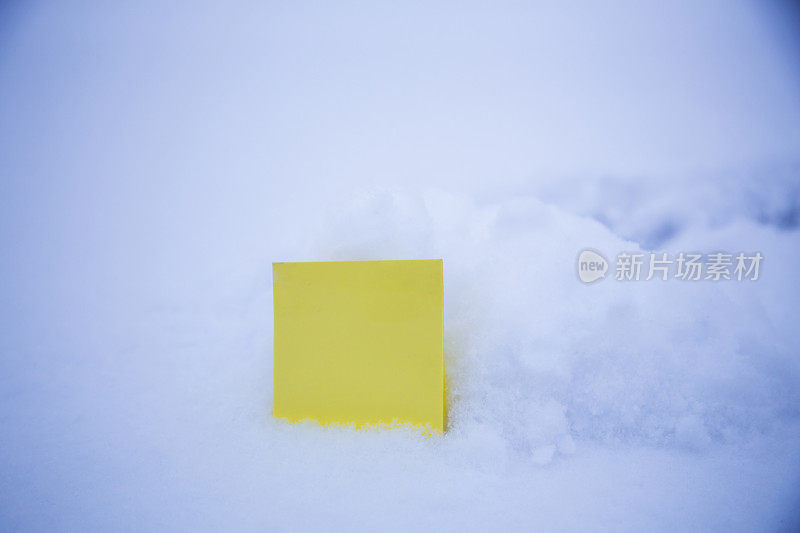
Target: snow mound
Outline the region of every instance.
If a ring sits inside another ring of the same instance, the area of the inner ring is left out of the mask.
[[[477,204],[468,197],[430,190],[419,197],[389,192],[369,193],[334,212],[309,253],[318,258],[361,259],[443,257],[445,268],[446,359],[450,428],[457,434],[489,430],[502,453],[523,454],[547,464],[555,455],[572,453],[575,438],[705,448],[711,443],[734,440],[797,416],[799,401],[798,340],[789,317],[796,318],[797,287],[788,275],[800,257],[800,233],[749,222],[733,229],[734,241],[705,227],[681,235],[680,247],[716,251],[715,245],[734,252],[759,250],[766,255],[764,277],[754,282],[615,281],[611,272],[606,279],[588,287],[578,281],[575,270],[576,255],[584,248],[602,250],[610,260],[619,252],[640,250],[639,244],[620,238],[599,223],[546,204],[533,197],[514,197],[501,202]]]

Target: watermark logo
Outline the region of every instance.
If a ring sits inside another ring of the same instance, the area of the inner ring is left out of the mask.
[[[584,250],[579,254],[578,261],[578,276],[581,281],[588,284],[598,280],[604,278],[609,266],[608,261],[600,254],[592,250]]]
[[[683,281],[755,281],[759,279],[763,255],[759,252],[747,253],[743,252],[735,253],[718,252],[706,254],[691,252],[681,252],[675,255],[665,253],[648,253],[622,252],[617,255],[613,276],[616,281],[648,281],[654,279],[664,281],[675,279]],[[580,252],[578,259],[578,275],[581,281],[588,284],[605,277],[609,267],[608,261],[597,252],[588,249]]]

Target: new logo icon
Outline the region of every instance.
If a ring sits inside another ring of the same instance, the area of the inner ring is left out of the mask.
[[[583,250],[579,255],[577,264],[578,268],[578,275],[581,281],[588,284],[605,277],[608,267],[608,262],[603,256],[598,253],[591,250]]]

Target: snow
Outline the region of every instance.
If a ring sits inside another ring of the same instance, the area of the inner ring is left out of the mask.
[[[39,5],[0,11],[0,239],[4,252],[0,261],[0,525],[1,529],[314,530],[790,530],[800,528],[800,319],[800,99],[800,78],[787,17],[750,4],[588,7],[582,13],[552,7],[355,7],[299,9],[254,6],[169,8],[153,18],[146,3],[134,8]],[[286,423],[272,418],[272,261],[438,258],[444,259],[448,432],[429,438],[410,428],[371,430]],[[622,251],[763,253],[762,277],[756,282],[613,281],[581,284],[574,269],[578,253],[588,247],[612,259]]]

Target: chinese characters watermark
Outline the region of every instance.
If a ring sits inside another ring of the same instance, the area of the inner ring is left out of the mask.
[[[614,280],[619,281],[649,281],[654,279],[664,281],[671,279],[686,281],[754,281],[758,280],[763,257],[760,252],[748,253],[742,252],[736,253],[716,252],[707,254],[688,252],[682,252],[671,256],[667,252],[651,253],[634,253],[622,252],[617,255],[614,270]],[[601,254],[593,250],[583,250],[578,257],[578,278],[585,283],[591,283],[600,279],[604,279],[609,268],[609,263]]]

